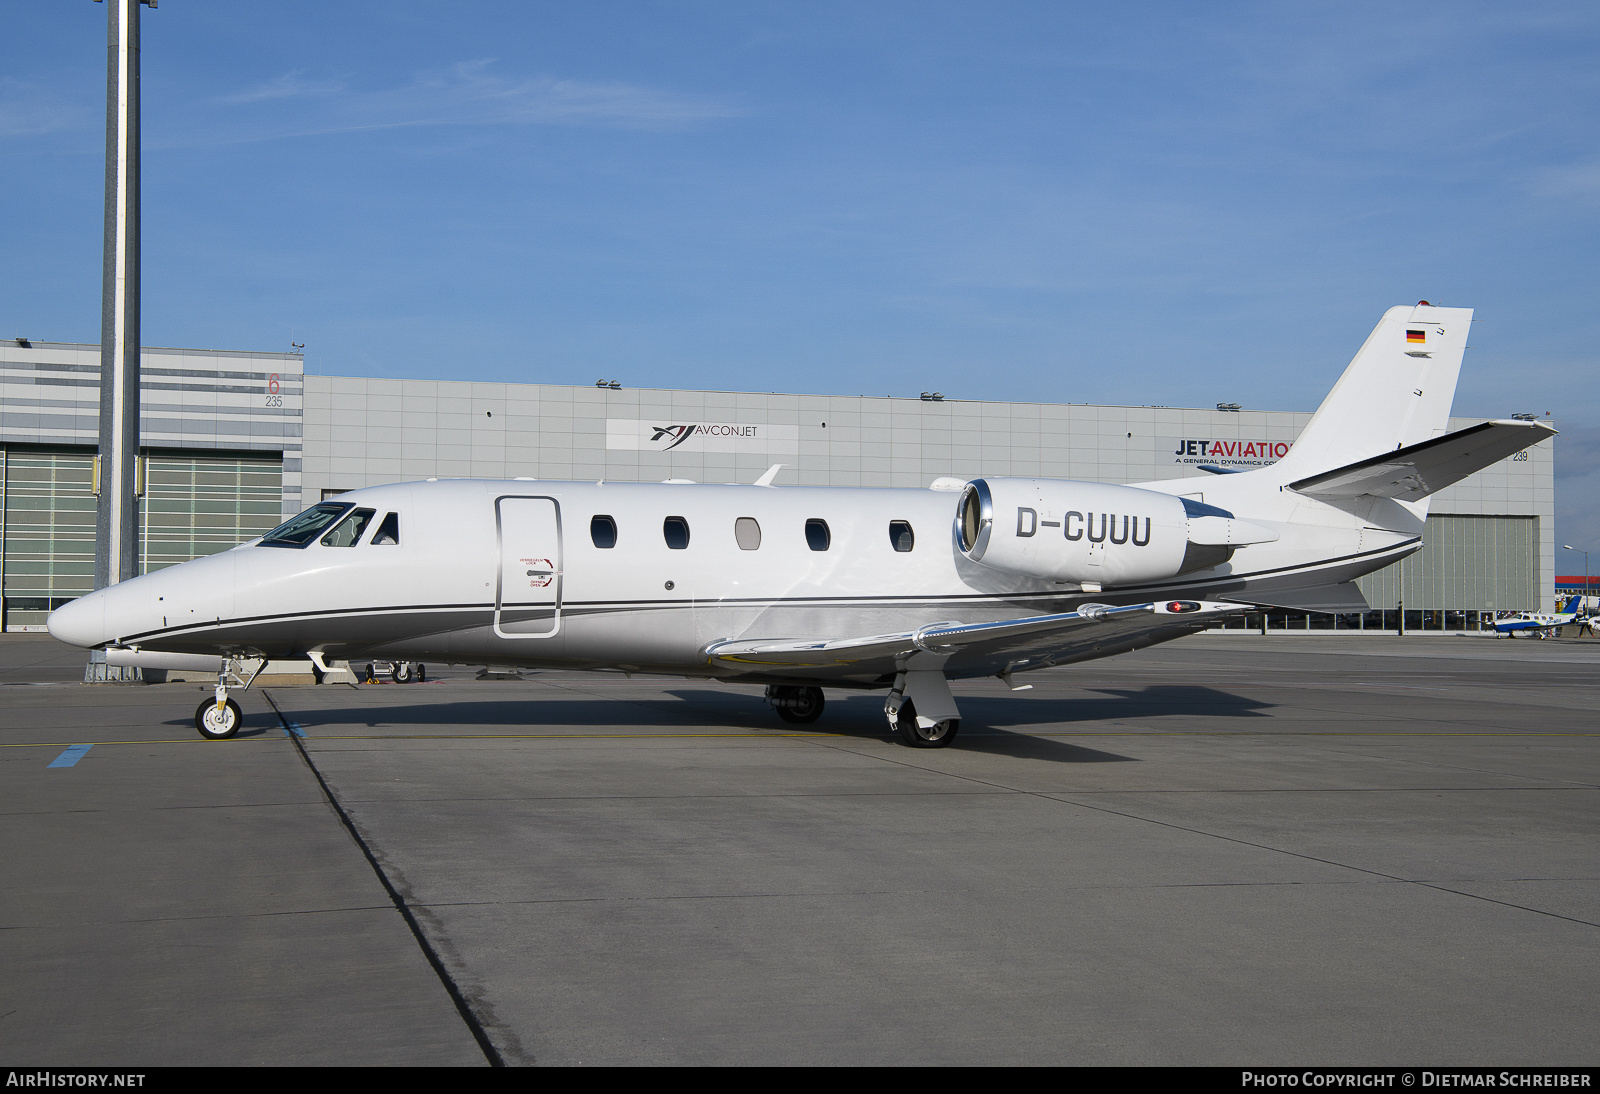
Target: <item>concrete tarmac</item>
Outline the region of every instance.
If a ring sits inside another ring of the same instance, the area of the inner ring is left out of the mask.
[[[461,669],[421,684],[276,688],[237,693],[247,720],[238,739],[208,743],[191,728],[197,685],[81,686],[83,655],[35,635],[0,637],[0,1063],[13,1065],[338,1064],[879,1064],[1594,1065],[1600,1022],[1600,715],[1600,642],[1204,635],[1131,655],[1027,675],[1033,690],[1011,693],[994,679],[956,685],[964,726],[952,749],[910,750],[887,735],[880,694],[829,692],[827,713],[811,728],[779,723],[752,687],[594,674],[530,673],[521,681],[478,681]],[[72,766],[49,766],[88,743]]]

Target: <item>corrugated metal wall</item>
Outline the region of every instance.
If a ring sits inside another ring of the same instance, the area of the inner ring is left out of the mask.
[[[18,445],[0,447],[0,575],[6,629],[43,626],[50,609],[93,589],[96,503],[92,490],[93,452],[89,450]],[[147,455],[145,495],[140,499],[142,573],[228,549],[281,523],[282,460],[276,456],[252,453],[191,453],[154,451]]]
[[[1394,609],[1402,599],[1408,609],[1491,610],[1538,610],[1542,602],[1537,579],[1538,517],[1529,516],[1494,516],[1438,514],[1428,516],[1423,549],[1400,563],[1358,580],[1358,585],[1374,609]]]

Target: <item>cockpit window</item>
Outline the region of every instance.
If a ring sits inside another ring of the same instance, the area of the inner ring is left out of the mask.
[[[303,548],[353,506],[347,503],[325,502],[310,508],[268,533],[261,540],[259,545],[290,548]]]
[[[370,541],[372,545],[399,545],[398,514],[394,512],[388,512]]]
[[[335,526],[321,541],[324,546],[339,547],[351,547],[358,543],[368,523],[375,514],[373,509],[361,508],[352,513]]]

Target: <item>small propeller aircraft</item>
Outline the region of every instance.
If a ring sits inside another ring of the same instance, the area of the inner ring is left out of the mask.
[[[1582,610],[1583,598],[1581,594],[1572,596],[1559,613],[1519,613],[1495,621],[1494,628],[1499,634],[1509,637],[1525,634],[1532,637],[1545,638],[1556,628],[1577,623],[1581,625],[1587,622],[1587,617]]]
[[[1446,433],[1472,311],[1423,304],[1389,308],[1290,451],[1277,464],[1239,473],[1125,485],[1027,478],[938,479],[929,489],[775,487],[773,469],[754,485],[432,480],[359,489],[312,507],[266,535],[230,550],[103,588],[57,609],[48,620],[52,635],[127,665],[185,654],[217,658],[419,661],[677,675],[766,685],[766,699],[784,721],[809,724],[823,714],[824,688],[885,690],[887,723],[912,747],[948,746],[960,724],[948,680],[994,675],[1016,689],[1018,673],[1136,650],[1200,630],[1256,605],[1339,612],[1367,608],[1353,581],[1419,549],[1430,494],[1555,433],[1537,421],[1493,421]],[[242,721],[225,663],[214,695],[195,712],[204,736],[231,737]]]

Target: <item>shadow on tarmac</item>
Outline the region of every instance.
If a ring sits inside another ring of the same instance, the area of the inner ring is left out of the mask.
[[[881,693],[834,693],[821,720],[808,726],[781,723],[757,694],[704,686],[667,690],[659,696],[630,698],[592,697],[551,698],[547,692],[521,699],[503,696],[421,703],[397,702],[405,692],[383,691],[372,706],[299,708],[292,702],[278,704],[313,737],[363,731],[440,729],[444,731],[505,733],[604,730],[650,733],[706,727],[826,735],[867,740],[891,736],[884,719]],[[954,746],[971,751],[997,751],[1060,762],[1119,762],[1131,759],[1027,731],[1047,726],[1071,727],[1071,732],[1126,731],[1125,721],[1159,718],[1261,718],[1272,705],[1203,686],[1156,686],[1094,689],[1087,696],[1071,698],[961,695],[962,733]],[[247,714],[240,738],[284,733],[274,714]],[[164,725],[192,727],[192,718],[173,718]]]

